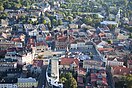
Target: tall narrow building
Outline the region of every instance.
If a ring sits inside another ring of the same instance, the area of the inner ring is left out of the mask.
[[[51,60],[51,77],[55,78],[57,82],[58,80],[59,82],[59,59],[54,55],[52,59]]]
[[[121,12],[119,8],[117,15],[116,16],[116,22],[119,23],[120,19],[120,12]]]

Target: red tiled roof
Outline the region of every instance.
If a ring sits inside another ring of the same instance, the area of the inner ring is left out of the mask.
[[[102,76],[101,78],[98,78],[98,75],[102,75],[99,73],[91,73],[90,77],[91,75],[91,82],[93,83],[97,81],[101,81],[103,85],[108,85],[107,82],[106,78]]]
[[[21,39],[19,38],[12,38],[11,41],[17,42],[21,42]]]
[[[34,43],[36,41],[32,38],[29,38],[28,41],[29,44]]]
[[[81,74],[85,75],[86,74],[86,70],[83,68],[79,68],[79,74]]]
[[[82,39],[76,39],[78,40],[74,40],[74,41],[70,43],[74,44],[77,44],[79,42],[86,42]]]
[[[52,41],[53,37],[52,39],[52,36],[47,36],[46,39],[46,41]]]
[[[46,46],[48,45],[44,42],[38,42],[37,41],[36,46]]]
[[[78,59],[70,58],[62,58],[60,64],[63,65],[69,65],[75,62],[78,66],[79,64],[79,60]]]
[[[66,42],[67,38],[66,36],[60,36],[62,37],[58,37],[57,40],[59,42]]]
[[[99,51],[113,51],[115,49],[111,48],[98,48]]]
[[[99,33],[100,38],[101,37],[105,37],[105,34],[103,33]]]
[[[132,68],[120,67],[116,66],[111,68],[113,68],[113,74],[116,75],[125,75],[132,74]]]

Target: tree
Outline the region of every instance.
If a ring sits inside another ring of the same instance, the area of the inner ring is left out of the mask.
[[[67,80],[65,77],[62,77],[60,80],[60,82],[64,84]]]
[[[39,59],[43,59],[43,55],[39,55],[38,58]]]
[[[126,81],[127,88],[132,88],[132,75],[129,75],[125,77],[125,81]]]
[[[15,4],[15,8],[18,9],[21,7],[21,4]]]
[[[93,19],[90,17],[85,17],[84,19],[84,23],[88,24],[92,24]]]
[[[69,72],[65,74],[63,74],[61,75],[60,82],[62,82],[63,83],[65,88],[77,88],[77,83],[75,79],[72,75],[73,74]]]
[[[72,16],[68,16],[68,19],[70,22],[73,21],[73,17]]]
[[[111,39],[107,41],[109,43],[107,44],[112,44],[113,42]]]
[[[43,24],[46,24],[47,23],[46,20],[43,20]]]
[[[61,19],[58,20],[58,25],[62,25],[63,23]]]
[[[0,11],[3,11],[4,9],[4,7],[2,6],[0,6]]]
[[[57,26],[57,22],[55,18],[54,20],[53,18],[52,23],[54,26]]]

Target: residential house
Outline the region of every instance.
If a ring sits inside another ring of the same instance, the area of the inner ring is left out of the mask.
[[[70,49],[75,49],[84,48],[82,47],[86,48],[85,45],[85,41],[83,40],[78,40],[80,39],[73,41],[70,45]]]
[[[37,55],[43,53],[48,50],[48,47],[46,43],[42,42],[37,42],[35,46],[34,44],[32,47],[33,52]]]
[[[38,81],[34,78],[28,77],[30,78],[18,78],[18,82],[15,84],[19,87],[17,88],[33,88],[31,87],[37,88],[38,84]]]
[[[23,48],[9,48],[7,51],[6,56],[5,54],[5,58],[10,58],[18,60],[18,63],[21,64],[26,64],[24,63],[28,64],[33,62],[32,61],[34,58],[34,56],[32,52],[31,51],[27,51]],[[28,59],[27,60],[27,58],[28,58]]]
[[[58,36],[55,42],[55,46],[56,50],[66,50],[68,46],[69,42],[69,38],[66,36],[65,36],[62,35]]]
[[[37,43],[38,42],[43,42],[44,40],[44,36],[40,34],[36,36]]]
[[[47,27],[43,24],[38,24],[39,28],[43,31],[47,31]]]
[[[30,70],[31,73],[36,74],[36,75],[41,73],[41,71],[42,71],[40,67],[36,66],[32,66]]]
[[[124,62],[123,59],[119,58],[107,58],[107,60],[106,65],[111,66],[124,66]]]
[[[100,73],[91,73],[90,75],[91,81],[91,85],[98,88],[104,87],[102,88],[108,88],[108,85],[106,77],[105,77]]]
[[[128,39],[129,36],[128,35],[120,34],[120,33],[117,35],[117,39],[121,40],[125,40]]]
[[[32,36],[36,36],[39,35],[39,31],[36,29],[31,29],[29,30],[28,31],[28,35],[32,37]]]
[[[78,29],[78,25],[76,24],[69,24],[69,28],[72,29]]]
[[[32,24],[23,24],[24,30],[25,28],[26,33],[28,33],[28,31],[33,29],[34,28]]]
[[[62,71],[65,70],[73,70],[77,71],[79,67],[79,59],[75,58],[61,58],[60,61],[59,67]]]
[[[116,25],[114,26],[118,27],[118,23],[115,21],[104,21],[99,23],[102,25]]]
[[[4,83],[0,84],[0,88],[18,88],[17,85],[16,85],[12,83],[7,83],[3,84]]]
[[[105,64],[101,61],[89,60],[83,60],[83,68],[88,69],[104,69],[106,68],[102,65]]]
[[[132,68],[132,60],[128,60],[127,62],[127,66],[128,68]]]
[[[0,26],[7,27],[8,25],[8,20],[7,19],[3,20],[5,19],[1,19],[0,25],[1,24]]]
[[[122,76],[132,74],[132,68],[120,67],[122,66],[118,67],[120,66],[116,66],[111,68],[111,72],[113,76],[114,77],[121,78]]]
[[[42,67],[44,63],[43,59],[34,59],[33,61],[33,65],[38,67]]]
[[[77,83],[79,88],[84,88],[85,84],[84,83],[84,78],[82,76],[78,76],[77,79]]]
[[[15,46],[15,43],[10,41],[0,41],[0,50],[6,50],[7,49]]]
[[[12,27],[8,26],[6,27],[2,27],[1,25],[0,30],[0,32],[11,32],[12,31]]]
[[[40,10],[29,10],[31,16],[33,16],[40,17],[42,13]]]
[[[47,3],[46,4],[41,6],[41,10],[44,12],[49,11],[51,10],[51,6]]]
[[[2,77],[2,79],[0,79],[0,88],[18,88],[18,86],[14,83],[17,83],[17,78],[11,77],[13,78],[7,77]]]
[[[55,14],[56,19],[58,20],[62,20],[63,19],[63,15],[61,14]]]
[[[85,42],[85,40],[80,39],[76,39],[78,40],[73,40],[75,41],[71,42],[70,47],[70,51],[73,52],[78,52],[76,51],[81,52],[88,53],[92,52],[93,54],[98,52],[96,51],[95,47],[95,44],[92,42]]]
[[[0,71],[3,72],[9,70],[7,69],[12,69],[17,68],[17,60],[9,58],[2,58],[0,61]]]

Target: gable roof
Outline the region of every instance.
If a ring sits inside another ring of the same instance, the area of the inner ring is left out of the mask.
[[[72,58],[62,58],[60,62],[60,65],[69,65],[73,63],[76,63],[76,65],[79,65],[79,61],[76,57],[76,59]]]
[[[67,36],[61,36],[63,37],[58,37],[57,40],[59,42],[66,42],[66,40],[68,40]]]
[[[132,68],[120,67],[116,66],[111,68],[113,68],[113,71],[114,75],[125,75],[132,74]]]

